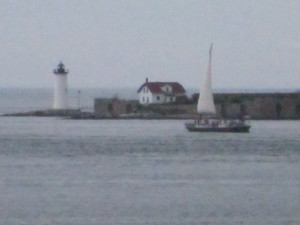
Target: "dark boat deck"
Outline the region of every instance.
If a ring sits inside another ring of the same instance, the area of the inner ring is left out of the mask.
[[[250,129],[251,126],[243,123],[230,125],[223,126],[205,125],[200,125],[195,122],[190,122],[192,123],[186,123],[185,125],[187,129],[191,132],[223,132],[242,133],[247,133],[251,130]]]

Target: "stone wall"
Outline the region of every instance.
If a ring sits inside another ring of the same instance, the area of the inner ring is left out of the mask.
[[[300,93],[278,93],[266,94],[215,94],[214,96],[217,114],[219,117],[228,118],[236,118],[241,116],[248,115],[253,119],[300,119]],[[121,100],[116,98],[112,99],[100,99],[95,99],[94,110],[96,115],[116,117],[123,114],[129,114],[133,113],[140,114],[145,114],[150,113],[168,117],[173,116],[180,118],[189,117],[193,118],[197,115],[196,108],[196,101],[183,104],[160,104],[144,106],[138,104],[138,101],[131,101]]]
[[[136,107],[138,103],[138,101],[134,101],[134,100],[131,101],[123,100],[116,98],[109,99],[107,98],[98,98],[94,100],[94,113],[101,116],[108,117],[115,117],[119,116],[123,114],[130,114],[136,111]]]
[[[219,114],[225,117],[232,117],[235,115],[241,114],[241,115],[245,114],[249,115],[252,119],[300,119],[300,93],[275,93],[273,94],[231,94],[229,99],[231,100],[226,99],[226,94],[221,95],[218,97],[223,97],[224,99],[219,101],[217,105]],[[219,109],[222,108],[223,110]]]

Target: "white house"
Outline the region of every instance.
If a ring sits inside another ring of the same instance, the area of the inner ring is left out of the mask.
[[[140,104],[162,104],[167,103],[176,102],[177,98],[185,95],[186,92],[182,85],[177,82],[149,82],[147,77],[146,82],[138,89],[139,101]]]

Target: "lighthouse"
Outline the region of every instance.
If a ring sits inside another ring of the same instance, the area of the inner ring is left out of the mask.
[[[61,61],[60,64],[58,64],[57,68],[53,70],[53,72],[55,75],[54,97],[54,101],[53,108],[56,109],[64,109],[68,108],[68,98],[67,79],[67,75],[69,71],[65,69],[65,67],[63,63]]]

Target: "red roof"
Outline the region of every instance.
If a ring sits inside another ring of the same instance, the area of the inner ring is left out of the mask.
[[[186,92],[182,85],[177,82],[145,82],[138,90],[138,94],[142,89],[142,88],[146,86],[151,92],[156,94],[165,93],[161,88],[167,85],[168,85],[172,87],[172,94],[185,94]]]

